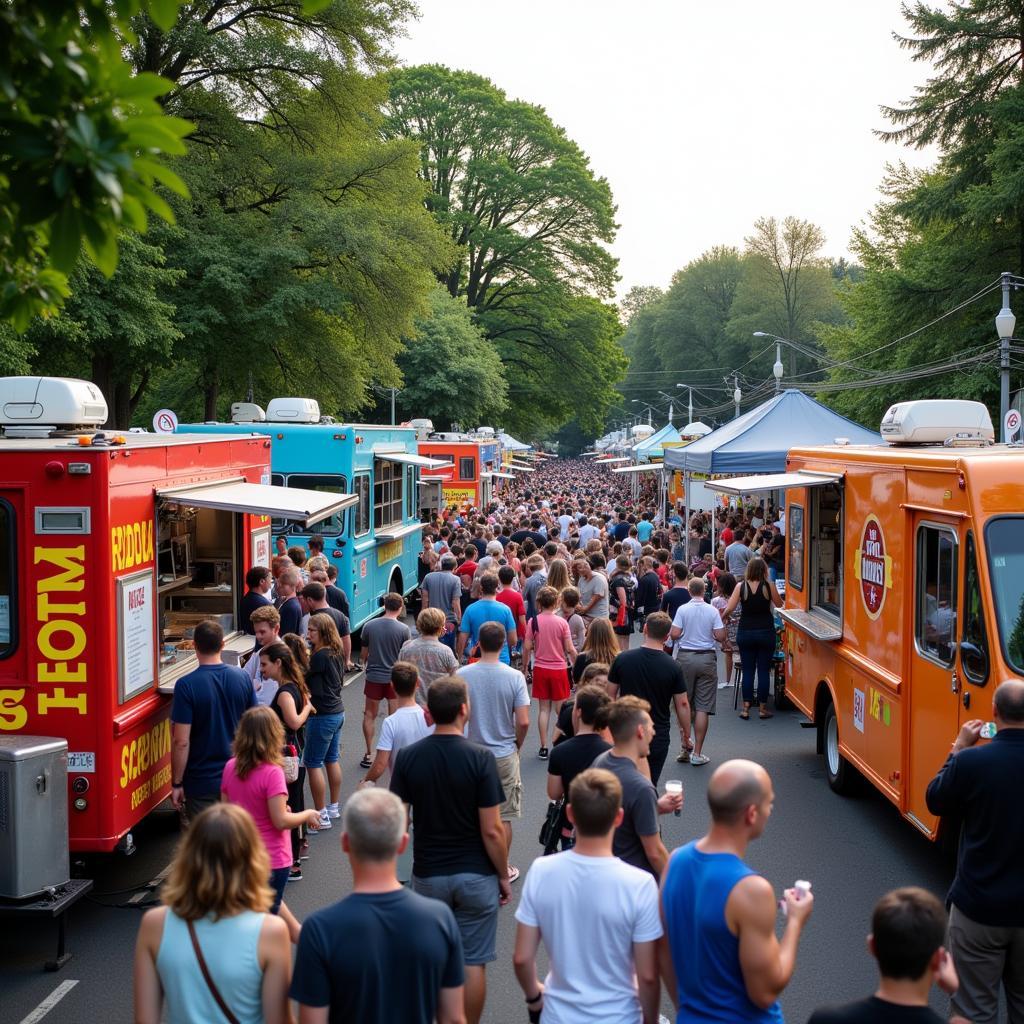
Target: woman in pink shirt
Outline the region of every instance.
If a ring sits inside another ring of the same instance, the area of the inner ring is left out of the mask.
[[[524,665],[529,665],[530,653],[534,653],[533,673],[533,696],[539,700],[538,728],[540,733],[540,759],[547,759],[549,726],[553,702],[562,702],[568,698],[570,689],[569,666],[576,660],[577,652],[573,645],[568,622],[554,612],[559,599],[558,593],[553,587],[545,586],[538,591],[536,599],[538,614],[528,621],[523,654]]]
[[[319,828],[319,812],[313,809],[299,813],[290,812],[287,807],[287,785],[282,765],[285,735],[278,716],[270,707],[256,706],[247,710],[239,722],[233,744],[233,757],[227,762],[222,775],[221,794],[223,800],[239,805],[251,815],[270,858],[271,873],[270,884],[275,896],[271,911],[286,920],[293,942],[298,940],[299,924],[283,903],[283,896],[292,865],[292,854],[289,831],[303,824],[312,829]]]

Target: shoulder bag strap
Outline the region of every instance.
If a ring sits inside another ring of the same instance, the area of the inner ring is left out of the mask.
[[[187,926],[192,944],[201,972],[210,992],[229,1024],[239,1024],[238,1020],[224,1000],[214,982],[208,968],[199,943],[193,921],[188,921]]]

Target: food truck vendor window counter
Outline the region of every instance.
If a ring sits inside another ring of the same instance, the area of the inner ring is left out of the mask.
[[[1005,657],[1009,665],[1017,672],[1024,675],[1024,516],[1000,516],[990,520],[985,527],[985,540],[988,556],[990,582],[993,590],[997,624]]]
[[[157,583],[161,673],[195,658],[192,636],[196,624],[210,618],[218,620],[227,636],[237,628],[237,607],[241,572],[238,551],[239,522],[236,514],[225,510],[193,507],[185,504],[160,504],[157,517]]]

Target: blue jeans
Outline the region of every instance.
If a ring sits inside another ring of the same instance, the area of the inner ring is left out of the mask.
[[[742,687],[744,703],[753,703],[754,679],[756,670],[757,677],[757,702],[762,705],[767,702],[770,688],[771,671],[776,645],[776,634],[774,629],[738,630],[737,638],[742,668]]]
[[[303,766],[307,768],[321,768],[327,763],[333,763],[339,761],[340,735],[345,717],[343,712],[335,714],[319,715],[310,715],[306,722],[305,745],[303,753]]]

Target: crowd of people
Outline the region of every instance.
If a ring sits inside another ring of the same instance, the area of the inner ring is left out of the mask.
[[[498,919],[524,872],[509,860],[514,825],[523,815],[522,755],[529,751],[546,763],[548,811],[542,832],[543,853],[522,877],[512,969],[531,1021],[656,1024],[664,990],[684,1022],[781,1022],[780,996],[796,970],[800,935],[815,903],[809,886],[797,884],[779,900],[771,883],[744,863],[748,845],[764,836],[773,809],[772,781],[763,767],[749,760],[721,758],[708,740],[720,688],[731,681],[733,657],[740,656],[741,718],[769,719],[785,527],[777,511],[763,506],[682,513],[587,461],[551,460],[485,509],[451,508],[424,528],[413,630],[401,594],[385,594],[381,613],[361,628],[363,774],[344,803],[339,756],[346,676],[355,666],[347,602],[316,536],[302,549],[280,540],[272,566],[251,568],[242,607],[255,649],[241,669],[222,663],[223,632],[215,621],[195,627],[196,670],[177,682],[172,709],[172,798],[187,825],[158,908],[144,915],[136,952],[136,1020],[285,1022],[295,1001],[302,1024],[331,1021],[479,1022],[487,1001],[487,965],[496,961]],[[965,829],[951,912],[921,888],[893,890],[874,909],[869,947],[881,973],[877,992],[859,1003],[816,1011],[812,1024],[940,1021],[927,1004],[933,984],[951,996],[954,1021],[995,1022],[1001,987],[1012,1021],[1024,1021],[1024,960],[1020,952],[1024,880],[996,891],[1014,871],[996,831],[1024,839],[1024,826],[1001,818],[1024,746],[1024,684],[1008,681],[994,691],[995,742],[977,747],[982,722],[965,725],[927,796],[934,813],[962,815]],[[284,899],[311,850],[310,835],[337,827],[352,870],[352,893],[299,922]],[[662,840],[660,817],[682,811],[681,785],[659,782],[670,751],[678,727],[678,761],[706,770],[711,827],[706,835],[670,852]],[[536,966],[542,944],[550,967],[543,981]]]

